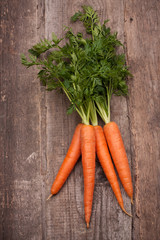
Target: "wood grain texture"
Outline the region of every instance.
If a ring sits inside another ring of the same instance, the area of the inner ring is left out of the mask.
[[[132,135],[131,140],[134,169],[135,193],[135,197],[133,229],[133,239],[157,240],[160,236],[160,155],[160,80],[159,82],[160,68],[160,17],[159,13],[160,5],[160,1],[125,1],[125,28],[127,49],[128,63],[134,76],[129,86],[130,90],[129,107],[130,123]]]
[[[41,239],[42,235],[41,206],[41,186],[40,161],[41,157],[40,150],[40,128],[39,124],[40,106],[39,84],[35,76],[35,70],[26,71],[20,62],[20,53],[25,52],[31,45],[37,41],[37,3],[35,0],[31,1],[15,1],[3,1],[1,14],[2,34],[2,62],[1,95],[0,127],[1,129],[1,159],[0,174],[1,178],[0,185],[1,193],[0,197],[1,207],[0,218],[1,224],[0,239],[4,240],[13,239],[11,240],[24,239]]]
[[[131,239],[131,234],[132,220],[122,212],[120,208],[98,161],[97,160],[95,187],[92,214],[90,228],[88,231],[86,228],[84,218],[83,191],[83,173],[81,163],[79,160],[74,170],[68,179],[62,190],[47,203],[47,214],[46,218],[47,226],[47,239],[121,239]],[[48,182],[48,193],[49,193],[52,182],[56,175],[66,153],[75,128],[80,119],[76,115],[70,116],[66,116],[66,111],[69,104],[65,96],[59,97],[56,93],[52,92],[47,95],[47,157],[49,173]],[[124,16],[120,14],[123,10],[123,2],[117,1],[111,3],[111,1],[106,2],[106,1],[78,1],[52,1],[48,0],[46,3],[45,33],[46,37],[51,36],[51,32],[53,31],[60,36],[64,35],[63,26],[72,26],[74,31],[84,30],[82,24],[71,24],[70,17],[77,11],[81,9],[81,6],[85,4],[92,5],[98,12],[102,21],[107,18],[112,19],[109,25],[119,32],[119,36],[123,42],[124,28]],[[112,107],[112,120],[116,120],[119,125],[125,140],[125,144],[130,161],[130,144],[129,125],[127,115],[127,104],[125,98],[121,98],[117,102],[117,98],[113,98]],[[131,211],[130,203],[129,199],[121,187],[125,206],[128,211]],[[113,16],[117,15],[117,18],[113,20]]]
[[[158,12],[160,8],[158,0],[130,1],[92,0],[33,0],[11,1],[7,0],[2,3],[1,19],[2,33],[1,50],[2,68],[0,87],[0,215],[0,239],[5,240],[28,240],[61,240],[65,239],[70,240],[140,240],[160,239],[160,166],[159,162],[160,156],[160,112],[159,108],[160,102],[160,85],[159,78],[160,54],[159,50],[160,18]],[[73,171],[59,193],[50,200],[46,202],[53,181],[63,160],[71,141],[74,130],[80,119],[76,113],[70,116],[65,115],[69,104],[65,96],[54,92],[46,92],[36,78],[37,69],[26,70],[20,63],[20,53],[24,52],[41,38],[45,37],[50,38],[53,31],[60,37],[64,34],[63,25],[71,25],[74,31],[83,31],[82,24],[70,24],[70,18],[83,4],[92,6],[97,10],[101,20],[110,19],[109,26],[118,33],[118,37],[124,42],[127,59],[134,77],[129,83],[130,96],[126,98],[122,97],[113,97],[111,105],[111,120],[116,121],[121,131],[132,172],[135,192],[133,210],[128,197],[120,184],[126,210],[133,213],[133,221],[121,211],[109,184],[97,159],[96,162],[96,173],[94,197],[90,228],[87,231],[84,219],[83,190],[83,172],[80,158]]]

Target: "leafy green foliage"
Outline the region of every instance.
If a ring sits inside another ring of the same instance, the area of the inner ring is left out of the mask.
[[[82,13],[83,12],[79,11],[77,12],[71,17],[71,21],[76,22],[80,17],[81,15],[82,17]]]
[[[84,123],[88,123],[89,121],[88,116],[95,122],[96,116],[93,112],[96,108],[94,103],[95,101],[99,113],[103,119],[109,118],[110,112],[110,101],[112,94],[121,95],[126,95],[128,92],[126,81],[127,76],[131,74],[125,64],[125,58],[124,54],[117,54],[117,49],[119,46],[123,46],[117,38],[117,33],[111,33],[110,28],[106,28],[107,19],[103,24],[100,23],[97,12],[93,10],[93,8],[89,6],[83,6],[83,12],[79,11],[70,18],[74,22],[79,21],[83,22],[87,33],[91,35],[91,38],[84,38],[82,33],[74,34],[71,28],[66,27],[67,32],[66,32],[65,36],[68,41],[63,47],[58,46],[62,39],[58,39],[54,32],[52,35],[52,40],[50,41],[46,39],[42,40],[37,44],[32,47],[29,51],[29,62],[25,55],[21,55],[21,62],[27,67],[37,65],[39,70],[38,76],[42,84],[49,90],[59,89],[64,91],[71,103],[70,107],[68,109],[67,113],[70,114],[76,109],[82,118]]]

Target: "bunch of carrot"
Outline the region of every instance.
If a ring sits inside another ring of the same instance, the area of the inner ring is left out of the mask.
[[[106,20],[101,26],[97,13],[89,6],[83,6],[84,12],[78,12],[71,18],[73,22],[78,20],[83,22],[87,33],[93,37],[84,39],[82,33],[73,34],[72,29],[69,29],[65,37],[70,41],[64,47],[58,46],[62,39],[58,39],[53,33],[51,42],[46,39],[29,49],[30,57],[30,61],[22,54],[22,63],[28,67],[35,65],[41,68],[38,75],[42,83],[46,86],[48,90],[58,89],[62,89],[72,104],[67,112],[70,113],[75,109],[82,119],[82,123],[78,124],[75,130],[69,149],[56,177],[51,188],[51,194],[48,199],[53,195],[57,194],[62,187],[75,165],[82,154],[82,160],[84,180],[84,199],[85,219],[88,229],[92,210],[93,195],[95,182],[95,160],[97,155],[104,172],[109,182],[121,208],[127,215],[132,216],[125,211],[121,193],[116,173],[114,167],[116,167],[119,177],[126,192],[133,202],[133,191],[131,174],[127,157],[120,131],[116,123],[110,121],[110,103],[112,94],[123,95],[127,95],[127,87],[125,79],[130,73],[125,65],[125,60],[123,55],[116,54],[116,47],[122,44],[117,39],[117,34],[112,35],[109,28],[105,27]],[[38,57],[51,48],[56,48],[43,59]],[[97,112],[105,123],[103,128],[98,125]]]
[[[48,199],[53,195],[57,193],[61,188],[75,165],[81,154],[82,154],[82,160],[84,179],[84,196],[85,218],[86,223],[88,228],[89,225],[91,214],[93,196],[95,180],[95,154],[97,153],[100,163],[109,182],[120,206],[125,213],[130,216],[124,209],[123,201],[118,181],[111,158],[111,155],[118,173],[121,181],[126,192],[133,203],[133,190],[130,170],[127,157],[121,135],[118,127],[115,122],[111,122],[106,124],[102,130],[102,126],[95,126],[82,124],[78,124],[75,130],[72,141],[66,156],[55,179],[51,188],[51,194]]]

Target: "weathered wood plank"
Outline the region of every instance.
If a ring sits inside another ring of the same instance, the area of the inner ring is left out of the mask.
[[[70,25],[69,17],[84,4],[92,4],[98,11],[102,20],[109,18],[111,28],[118,31],[119,36],[122,41],[126,41],[126,47],[129,64],[134,77],[130,84],[130,95],[129,99],[113,97],[112,102],[112,120],[116,121],[120,127],[129,159],[131,165],[131,149],[135,175],[134,182],[136,187],[134,211],[133,232],[133,239],[158,239],[160,232],[160,208],[159,203],[160,171],[158,163],[159,159],[159,127],[160,113],[157,107],[160,102],[160,88],[158,80],[159,66],[159,54],[158,41],[159,29],[158,0],[141,2],[137,1],[122,1],[66,1],[36,0],[19,2],[15,0],[2,2],[2,27],[2,75],[0,87],[0,186],[0,239],[108,239],[132,239],[131,219],[124,215],[120,209],[109,185],[98,162],[96,166],[96,182],[93,205],[93,210],[90,229],[86,230],[84,219],[83,196],[83,174],[80,160],[59,194],[46,203],[46,199],[49,193],[52,182],[56,175],[66,153],[76,125],[80,120],[76,113],[71,116],[65,115],[68,104],[65,96],[60,96],[54,92],[46,94],[35,77],[36,71],[33,69],[28,71],[20,64],[19,55],[44,36],[49,37],[52,31],[62,36],[63,30],[63,25]],[[131,212],[130,201],[121,187],[126,209]],[[72,28],[77,31],[84,29],[81,25]],[[131,118],[128,122],[128,113]],[[130,137],[130,127],[132,135]]]
[[[0,119],[1,137],[1,160],[0,173],[1,179],[0,184],[1,192],[0,197],[1,207],[0,218],[1,224],[0,239],[4,240],[13,239],[33,239],[38,240],[42,238],[41,203],[41,186],[40,161],[40,142],[39,123],[40,119],[39,84],[35,76],[35,70],[26,71],[20,62],[20,53],[25,52],[31,45],[37,41],[37,0],[27,1],[15,1],[3,1],[1,21],[2,25],[2,67],[1,90],[1,115]]]
[[[160,172],[160,89],[160,83],[159,79],[160,71],[160,41],[159,37],[160,33],[160,17],[159,12],[160,6],[160,2],[155,0],[151,1],[147,0],[143,1],[134,1],[125,1],[125,22],[128,62],[134,77],[130,83],[130,90],[129,107],[131,127],[132,136],[131,139],[135,180],[135,197],[134,214],[133,235],[133,239],[157,240],[160,236]]]
[[[46,220],[47,224],[46,231],[46,239],[97,239],[131,239],[131,219],[122,212],[98,162],[96,168],[96,181],[90,229],[87,231],[84,220],[83,193],[83,173],[81,163],[81,161],[79,161],[66,183],[60,192],[55,196],[47,204]],[[66,116],[66,113],[68,102],[65,96],[60,96],[53,92],[47,94],[47,127],[47,158],[49,173],[47,183],[48,195],[49,193],[52,182],[56,175],[66,153],[76,125],[80,121],[79,117],[75,114],[72,116]],[[63,25],[72,25],[75,31],[83,30],[82,25],[75,25],[70,23],[70,17],[85,4],[90,4],[97,10],[102,20],[109,18],[111,20],[109,25],[119,32],[119,36],[123,42],[124,31],[123,2],[119,1],[107,1],[99,1],[95,2],[87,1],[54,1],[47,0],[45,7],[45,33],[46,37],[52,36],[51,35],[52,30],[61,37],[63,33]],[[123,135],[128,155],[130,161],[130,136],[128,118],[127,119],[128,112],[126,98],[113,98],[112,107],[112,120],[115,120],[119,125]],[[125,206],[128,211],[131,211],[129,199],[121,187]]]

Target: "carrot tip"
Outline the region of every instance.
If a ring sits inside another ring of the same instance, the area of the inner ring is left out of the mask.
[[[89,228],[89,223],[87,221],[87,228]]]
[[[131,204],[133,204],[133,195],[131,198]]]
[[[122,209],[124,212],[125,213],[129,216],[132,217],[132,215],[127,212],[123,207]]]
[[[50,194],[46,201],[47,201],[54,195]]]

